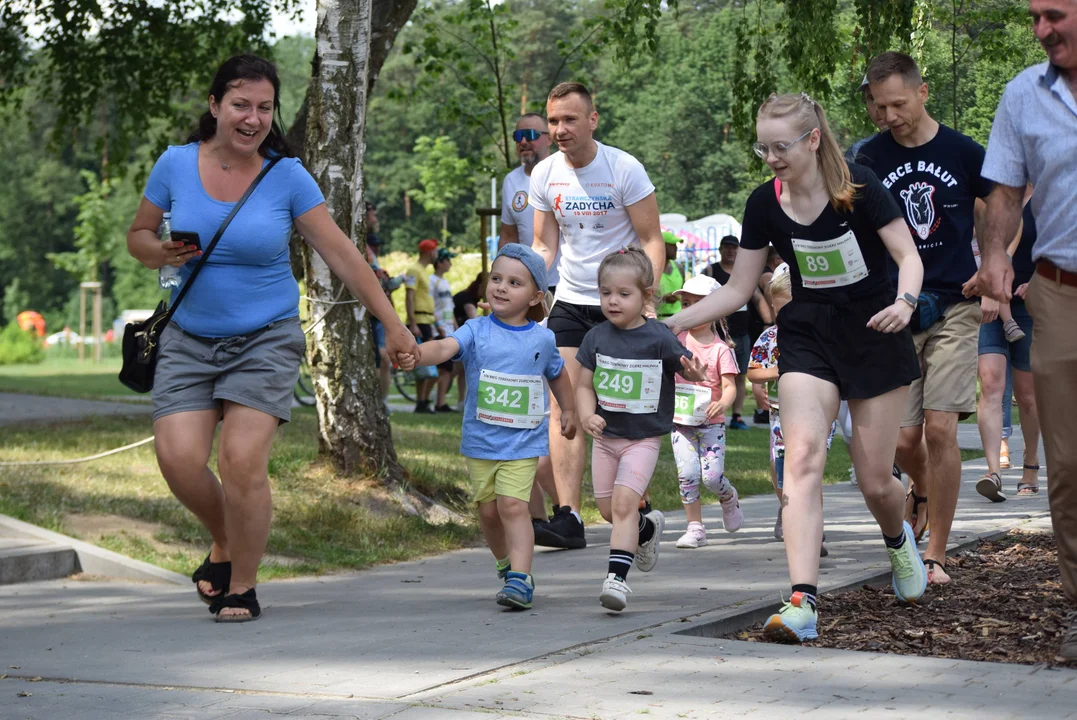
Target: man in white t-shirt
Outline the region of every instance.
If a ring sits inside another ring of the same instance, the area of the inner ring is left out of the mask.
[[[579,382],[580,368],[575,355],[587,331],[603,321],[597,284],[597,269],[604,256],[630,245],[639,245],[652,262],[656,287],[665,266],[665,244],[661,233],[655,189],[639,161],[625,152],[596,142],[592,137],[599,121],[588,89],[580,83],[568,82],[557,85],[547,98],[547,128],[560,151],[540,162],[530,174],[529,204],[534,208],[534,249],[552,268],[560,250],[561,258],[557,263],[560,277],[547,325],[553,333],[573,386]],[[549,444],[561,509],[546,527],[564,541],[564,547],[581,548],[587,544],[579,514],[581,487],[586,458],[586,444],[582,433],[570,441],[551,431]],[[551,400],[551,427],[559,427],[560,408]],[[653,301],[648,310],[653,316]]]
[[[513,138],[516,144],[516,153],[521,164],[505,177],[502,187],[502,209],[501,218],[502,228],[499,244],[499,249],[510,243],[516,242],[532,247],[534,236],[533,209],[528,199],[531,172],[537,164],[549,156],[551,142],[545,118],[537,113],[529,113],[520,117],[515,127]],[[556,259],[547,276],[550,291],[554,291],[558,280]]]

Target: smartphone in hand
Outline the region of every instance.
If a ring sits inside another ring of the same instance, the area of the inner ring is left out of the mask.
[[[202,250],[199,236],[197,232],[177,230],[172,230],[170,239],[174,242],[181,242],[186,246],[194,246],[198,251]]]

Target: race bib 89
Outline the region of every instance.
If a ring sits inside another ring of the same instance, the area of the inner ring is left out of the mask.
[[[830,241],[816,242],[793,238],[792,243],[803,286],[810,288],[842,287],[856,283],[868,275],[866,264],[854,233],[850,230],[843,235]]]

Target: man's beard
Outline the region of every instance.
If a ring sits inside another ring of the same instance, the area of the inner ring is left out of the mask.
[[[529,170],[533,169],[540,161],[537,153],[533,152],[528,156],[520,158],[522,166]]]

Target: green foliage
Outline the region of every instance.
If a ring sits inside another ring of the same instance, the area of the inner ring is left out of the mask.
[[[30,308],[30,294],[23,288],[19,278],[15,278],[11,282],[4,290],[3,295],[3,300],[4,320],[8,323],[15,323],[18,314],[25,310]]]
[[[84,170],[79,174],[88,187],[87,192],[73,199],[78,208],[77,223],[74,229],[76,251],[48,253],[47,257],[59,268],[73,274],[81,281],[97,281],[101,264],[111,253],[116,243],[115,232],[117,223],[108,200],[112,183],[108,180],[100,181],[94,173]]]
[[[40,339],[30,331],[24,331],[15,323],[9,323],[0,333],[0,365],[25,364],[33,364],[42,362],[46,356]]]
[[[471,176],[468,160],[459,157],[456,142],[447,136],[436,137],[422,136],[417,139],[413,152],[415,157],[414,166],[421,187],[410,190],[409,194],[421,203],[426,212],[441,213],[443,218],[442,236],[444,241],[448,239],[447,224],[447,211],[454,201],[464,194],[465,186]]]
[[[19,108],[26,96],[20,89],[36,82],[54,102],[58,113],[50,135],[54,145],[62,145],[69,133],[89,124],[103,125],[98,146],[108,148],[121,166],[157,117],[177,123],[186,119],[186,109],[176,104],[192,87],[205,88],[212,73],[223,59],[240,52],[268,52],[265,33],[272,9],[294,14],[300,5],[299,0],[166,0],[150,3],[143,0],[83,0],[75,4],[42,0],[7,0],[0,7],[0,107]]]

